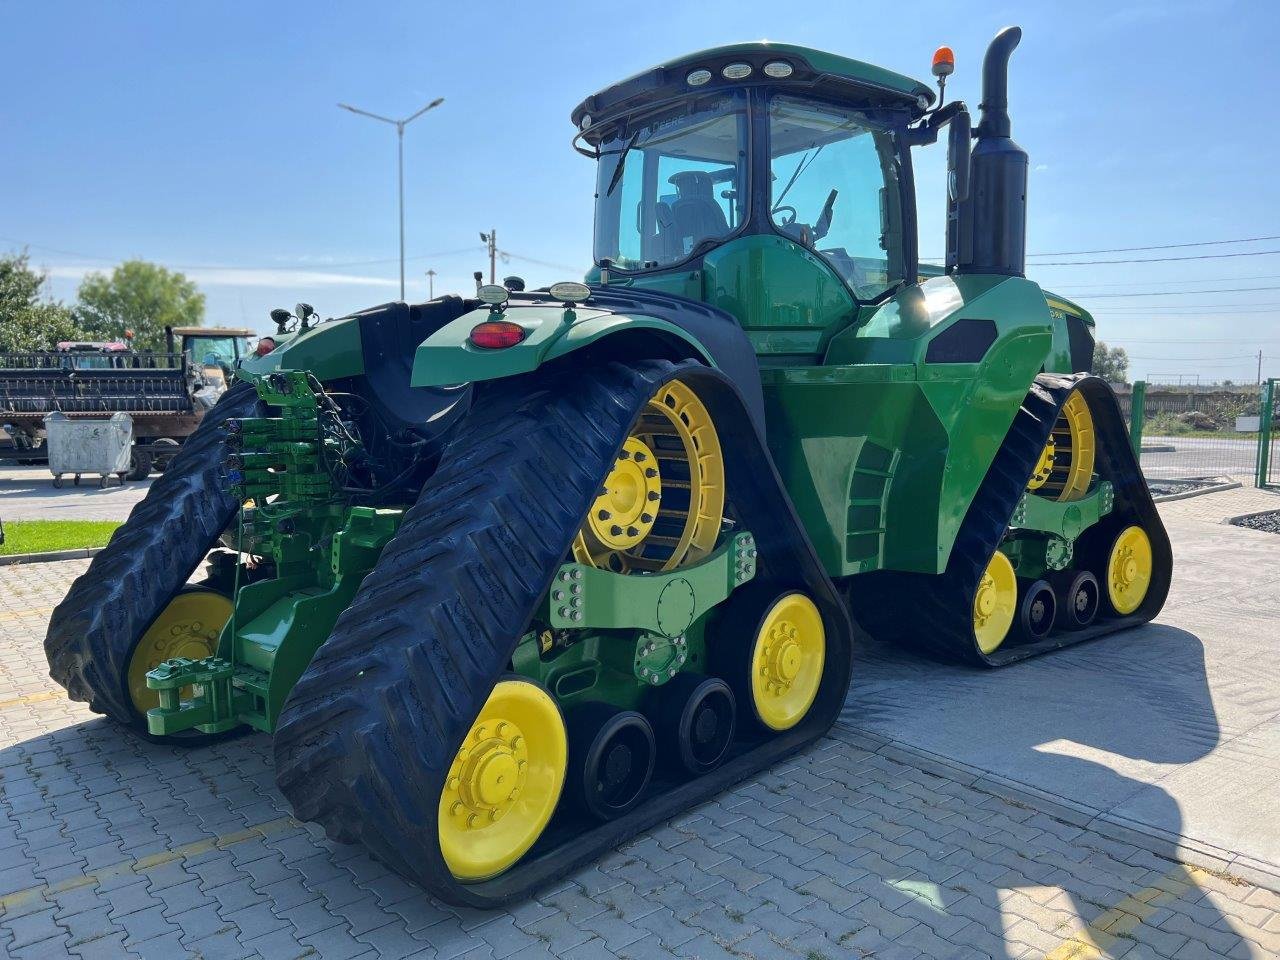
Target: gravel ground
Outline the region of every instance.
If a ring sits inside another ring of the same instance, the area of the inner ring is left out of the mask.
[[[1252,514],[1237,518],[1231,521],[1236,525],[1252,529],[1276,534],[1280,534],[1280,510]]]

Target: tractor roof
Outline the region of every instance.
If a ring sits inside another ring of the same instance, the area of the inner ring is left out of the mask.
[[[196,327],[173,327],[172,331],[175,335],[193,337],[249,337],[254,335],[254,331],[246,328]]]
[[[686,93],[705,93],[763,83],[807,91],[816,90],[835,99],[850,99],[876,106],[903,106],[920,113],[919,97],[931,103],[935,95],[928,85],[884,68],[823,51],[790,44],[757,41],[722,46],[700,51],[663,63],[607,87],[583,101],[571,113],[572,122],[581,129],[584,116],[589,116],[591,127],[648,104],[664,101]],[[753,69],[747,79],[725,80],[720,72],[729,63],[748,63]],[[763,73],[763,66],[780,60],[793,67],[787,78],[771,78]],[[686,79],[691,72],[701,69],[710,71],[711,79],[698,87],[689,86]]]

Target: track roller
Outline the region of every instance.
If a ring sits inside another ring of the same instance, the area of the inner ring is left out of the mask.
[[[1017,622],[1022,639],[1033,642],[1038,641],[1048,636],[1056,619],[1057,599],[1051,585],[1045,580],[1041,579],[1026,584],[1019,602]]]
[[[989,655],[999,648],[1006,638],[1014,621],[1017,604],[1017,582],[1013,566],[1005,554],[998,550],[991,557],[974,594],[972,614],[973,620],[973,634],[979,649],[985,654]]]
[[[605,703],[593,702],[582,704],[569,712],[569,780],[566,797],[579,808],[598,820],[608,821],[626,814],[638,804],[650,780],[655,764],[656,749],[653,729],[647,719],[639,712],[619,710]]]
[[[660,754],[668,765],[687,774],[702,775],[714,769],[724,760],[733,737],[736,721],[736,700],[728,684],[722,679],[689,673],[682,673],[658,690],[652,701],[649,714],[653,721]]]
[[[1066,584],[1058,596],[1059,618],[1062,626],[1069,630],[1079,630],[1088,627],[1094,620],[1099,610],[1100,590],[1096,577],[1090,571],[1078,571],[1073,574],[1067,572],[1061,582]]]
[[[452,761],[439,802],[438,825],[441,852],[452,874],[462,881],[480,881],[499,874],[516,862],[540,837],[556,808],[565,779],[567,742],[564,720],[557,703],[539,684],[511,676],[497,683]]]
[[[1118,615],[1132,614],[1143,603],[1153,578],[1153,556],[1150,538],[1140,525],[1130,525],[1120,531],[1113,542],[1108,554],[1106,570],[1106,600],[1110,611]]]
[[[199,660],[211,656],[216,652],[219,635],[232,614],[233,604],[229,594],[204,587],[192,586],[183,588],[166,606],[134,645],[128,656],[127,679],[128,691],[134,708],[143,716],[149,708],[159,706],[159,694],[147,687],[146,673],[166,660],[177,657]],[[189,698],[192,690],[184,688],[183,694]]]

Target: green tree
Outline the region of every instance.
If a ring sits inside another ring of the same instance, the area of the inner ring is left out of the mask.
[[[134,260],[121,263],[109,276],[99,273],[87,275],[78,290],[78,312],[87,326],[110,338],[122,337],[126,330],[132,330],[136,349],[162,350],[164,346],[164,326],[191,326],[203,324],[206,297],[184,275],[146,261]]]
[[[62,303],[43,297],[47,276],[30,268],[28,253],[24,252],[0,256],[0,352],[19,352],[52,350],[58,341],[83,339],[85,334],[72,311]]]
[[[1126,383],[1129,361],[1125,349],[1120,347],[1110,348],[1105,342],[1099,341],[1095,343],[1092,369],[1094,374],[1112,383]]]

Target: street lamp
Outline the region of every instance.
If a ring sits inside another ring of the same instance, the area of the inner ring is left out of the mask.
[[[403,137],[405,127],[411,122],[444,102],[444,98],[437,98],[405,119],[398,120],[379,115],[344,103],[338,103],[339,108],[396,126],[398,141],[399,224],[400,258],[400,300],[405,299],[404,261],[404,213],[403,164]]]
[[[426,272],[429,282],[429,300],[434,300],[434,278],[438,273],[433,269],[428,269]]]

